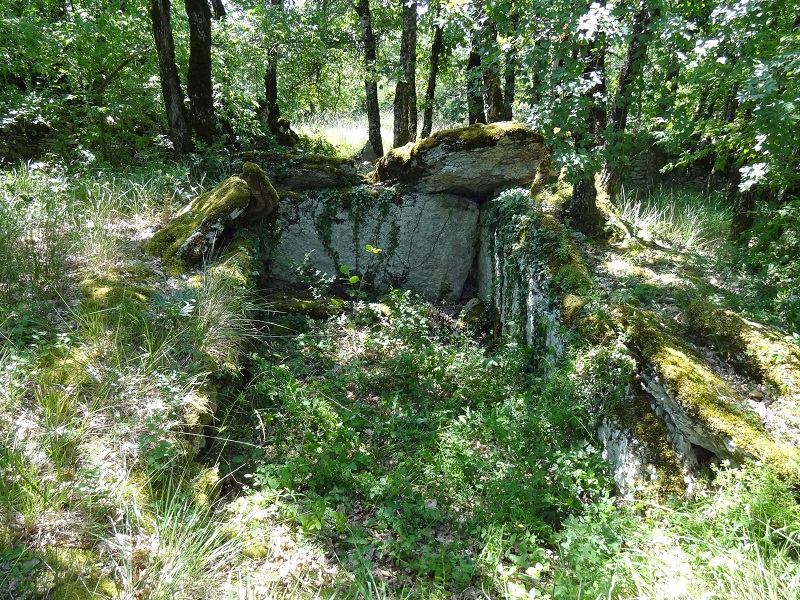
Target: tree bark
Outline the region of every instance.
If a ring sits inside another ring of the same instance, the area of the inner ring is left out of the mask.
[[[495,25],[486,21],[482,37],[484,41],[484,55],[488,57],[483,69],[484,101],[486,112],[486,122],[491,123],[505,120],[505,106],[500,76],[499,53],[497,49],[497,30]]]
[[[513,119],[513,105],[516,93],[517,48],[513,46],[505,53],[504,76],[503,98],[504,110],[504,119],[509,121]],[[519,14],[515,13],[511,15],[511,24],[513,33],[516,34],[519,23]],[[538,87],[537,78],[538,74],[534,74],[534,88]]]
[[[487,120],[484,110],[483,66],[480,52],[482,44],[483,27],[479,25],[485,15],[481,0],[473,0],[471,9],[474,26],[470,40],[470,50],[466,70],[466,76],[468,119],[469,124],[481,123],[486,124]]]
[[[184,98],[175,61],[174,43],[171,25],[170,8],[170,0],[151,0],[150,13],[153,29],[153,34],[158,57],[161,86],[170,133],[177,160],[183,159],[192,149],[192,143],[188,115],[184,102]]]
[[[214,119],[211,50],[211,11],[207,0],[184,0],[185,10],[188,18],[190,34],[190,47],[187,90],[190,101],[189,114],[193,130],[198,139],[208,145],[213,143],[215,130]]]
[[[574,142],[577,150],[584,153],[590,153],[597,144],[599,135],[605,124],[605,112],[596,99],[605,94],[605,38],[601,35],[591,40],[587,49],[583,77],[587,81],[595,81],[595,84],[582,93],[582,97],[588,102],[589,108],[586,126],[586,133],[578,132],[574,133]],[[596,204],[597,194],[594,179],[595,172],[590,169],[582,169],[574,183],[573,194],[569,208],[572,227],[580,232],[590,236],[596,234],[600,225],[600,213]]]
[[[424,103],[423,122],[421,137],[425,138],[429,136],[432,130],[433,104],[434,106],[435,92],[440,58],[443,47],[443,28],[437,24],[435,31],[431,49],[430,68],[427,84]]]
[[[377,81],[375,70],[377,60],[376,43],[372,26],[369,0],[359,0],[355,7],[360,23],[365,54],[365,66],[366,70],[365,83],[368,124],[368,145],[372,151],[372,155],[376,157],[383,157],[383,144],[381,134]]]
[[[471,125],[477,123],[486,123],[486,116],[484,112],[481,69],[481,59],[477,49],[477,41],[473,39],[473,46],[469,54],[466,71],[468,122]]]
[[[400,78],[397,82],[394,105],[394,147],[399,147],[416,140],[418,120],[416,100],[416,51],[417,29],[417,5],[416,0],[406,4],[406,0],[400,0],[402,7],[402,26],[400,56]]]
[[[631,90],[634,82],[642,71],[646,57],[649,39],[649,29],[654,15],[649,5],[649,0],[642,0],[633,20],[632,36],[628,43],[621,67],[613,101],[609,114],[612,134],[611,140],[606,139],[604,151],[605,155],[601,173],[601,185],[608,195],[611,202],[615,200],[621,185],[622,169],[622,155],[618,144],[625,132],[632,97]],[[608,156],[613,152],[617,156]]]
[[[224,5],[221,0],[211,0],[211,3],[214,15],[214,19],[219,21],[225,18],[227,13],[226,12]]]
[[[742,191],[738,190],[741,179],[741,173],[735,162],[731,160],[726,187],[726,197],[732,208],[732,216],[729,235],[729,239],[734,243],[743,244],[748,240],[744,234],[752,228],[754,224],[755,202],[755,187]]]
[[[265,102],[261,108],[262,112],[262,119],[267,127],[273,134],[277,134],[277,123],[280,116],[280,111],[278,103],[278,96],[277,73],[278,52],[277,43],[273,43],[267,50],[267,59],[265,67],[264,84]],[[283,0],[270,0],[270,4],[276,11],[283,11]]]

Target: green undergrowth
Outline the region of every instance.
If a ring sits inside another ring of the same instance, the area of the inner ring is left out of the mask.
[[[214,183],[192,175],[197,166],[113,174],[41,163],[0,173],[0,246],[9,259],[0,268],[0,598],[474,598],[796,598],[800,578],[797,492],[769,466],[712,467],[717,475],[692,500],[643,494],[628,504],[619,500],[595,435],[603,410],[621,406],[633,368],[623,335],[596,345],[571,339],[559,361],[461,322],[444,308],[396,291],[375,303],[298,299],[285,293],[257,300],[250,285],[252,240],[241,239],[228,255],[186,277],[168,279],[160,262],[144,255],[142,244],[157,222]],[[610,304],[634,304],[661,319],[676,315],[670,331],[742,358],[773,387],[795,385],[785,373],[797,360],[789,340],[765,336],[782,355],[764,362],[747,353],[763,330],[751,323],[743,336],[730,331],[739,281],[720,278],[712,258],[646,243],[582,248],[579,270],[567,232],[542,215],[527,223],[554,252],[542,257],[558,276],[553,289],[588,300],[561,307],[585,322],[600,315],[606,288]],[[691,303],[698,293],[708,294],[709,306]]]
[[[536,366],[542,360],[510,342],[489,353],[434,308],[397,291],[378,306],[363,305],[357,312],[314,325],[304,334],[273,342],[270,356],[253,356],[253,382],[238,400],[223,407],[219,446],[230,481],[246,490],[266,491],[294,501],[283,513],[306,535],[315,538],[351,572],[366,564],[384,574],[384,583],[394,590],[411,587],[422,593],[450,593],[478,585],[497,594],[545,593],[568,598],[586,578],[568,566],[585,558],[563,544],[584,544],[566,523],[578,528],[615,519],[607,470],[585,424],[580,390],[566,369],[545,382]],[[613,531],[594,530],[598,557],[608,554],[622,542]]]

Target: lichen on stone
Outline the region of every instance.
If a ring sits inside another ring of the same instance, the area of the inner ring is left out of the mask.
[[[764,430],[757,415],[751,411],[731,386],[708,368],[703,360],[678,337],[668,331],[655,314],[630,308],[621,311],[631,345],[643,365],[651,365],[664,386],[687,416],[709,435],[714,437],[712,450],[722,459],[730,459],[736,464],[747,458],[762,460],[770,464],[785,477],[800,482],[800,453],[797,448],[773,438]]]
[[[204,259],[208,252],[219,247],[219,238],[228,234],[233,222],[244,223],[267,216],[276,208],[279,197],[260,167],[252,163],[245,163],[241,174],[230,178],[212,190],[197,197],[180,212],[178,216],[157,232],[144,246],[146,252],[161,257],[167,272],[172,275],[181,274]]]
[[[690,333],[699,337],[727,359],[740,364],[760,381],[774,388],[794,402],[800,402],[800,348],[785,340],[779,332],[768,326],[745,320],[731,310],[723,309],[707,301],[696,301],[687,305],[684,311]]]

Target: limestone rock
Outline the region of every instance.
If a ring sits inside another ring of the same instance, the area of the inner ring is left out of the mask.
[[[495,191],[503,187],[528,185],[535,180],[540,164],[544,169],[549,162],[543,159],[549,155],[542,136],[517,123],[505,122],[488,125],[477,124],[466,128],[441,131],[417,143],[393,149],[378,161],[373,176],[375,182],[409,184],[415,191],[427,193],[448,193],[481,200],[491,197]]]
[[[260,152],[249,152],[242,154],[242,158],[259,165],[278,191],[302,191],[327,188],[342,188],[357,185],[360,181],[354,160],[312,154],[292,153]]]
[[[230,178],[212,190],[196,198],[181,210],[179,214],[156,233],[145,245],[145,251],[154,255],[160,255],[169,274],[179,274],[192,266],[200,263],[210,250],[218,246],[219,239],[240,225],[254,222],[272,213],[278,205],[278,195],[260,168],[252,163],[246,163],[241,174]]]
[[[336,192],[329,190],[315,194],[307,194],[292,202],[280,203],[276,222],[281,231],[281,239],[273,254],[272,276],[279,281],[297,282],[297,269],[323,274],[329,278],[341,278],[340,267],[347,264],[350,272],[365,281],[369,291],[385,291],[392,287],[405,287],[433,299],[456,300],[460,298],[463,287],[471,268],[477,240],[478,205],[475,201],[447,194],[411,193],[401,194],[378,187],[362,186]],[[364,250],[367,245],[382,249],[378,254]]]
[[[795,482],[800,481],[800,450],[779,436],[764,430],[759,415],[752,411],[729,384],[708,368],[704,360],[685,343],[661,326],[656,315],[628,307],[619,318],[625,325],[631,348],[642,368],[641,376],[644,382],[644,389],[652,399],[655,412],[664,421],[673,438],[684,440],[707,459],[730,461],[734,465],[743,463],[745,459],[757,459],[772,465],[777,472]]]

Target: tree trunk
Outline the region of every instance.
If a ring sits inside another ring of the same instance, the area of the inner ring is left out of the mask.
[[[513,119],[513,104],[515,99],[516,85],[517,48],[513,45],[505,54],[503,98],[504,110],[504,119],[509,121]],[[514,13],[511,17],[511,24],[513,32],[516,35],[519,22],[519,13]],[[537,74],[534,74],[533,82],[534,88],[538,87]]]
[[[738,189],[741,181],[741,172],[732,160],[728,175],[726,189],[726,197],[733,209],[729,237],[732,242],[743,245],[748,239],[744,234],[752,228],[754,224],[755,198],[755,191],[754,187],[742,191]]]
[[[609,115],[612,130],[611,139],[605,142],[605,155],[601,173],[601,185],[608,195],[611,202],[615,200],[621,185],[622,169],[622,152],[618,149],[625,133],[631,100],[632,85],[643,69],[648,48],[650,24],[653,18],[653,13],[649,6],[649,0],[641,0],[641,4],[633,20],[633,29],[620,70],[614,97]],[[609,156],[612,152],[617,156]]]
[[[267,54],[267,59],[265,67],[264,84],[265,102],[261,108],[262,112],[262,119],[267,127],[273,134],[277,134],[277,124],[280,117],[280,110],[278,104],[278,96],[277,73],[278,51],[277,44],[273,43],[268,49]],[[270,0],[270,3],[274,10],[283,11],[283,0]]]
[[[211,50],[211,11],[207,0],[183,0],[189,23],[190,37],[190,47],[187,90],[190,101],[190,118],[193,129],[197,138],[207,145],[212,145],[215,131],[214,120]]]
[[[372,152],[372,156],[379,157],[383,156],[383,144],[381,134],[377,79],[375,74],[376,62],[376,43],[372,27],[369,0],[359,0],[355,7],[360,23],[365,54],[365,65],[366,69],[365,84],[368,124],[368,145]]]
[[[486,118],[484,110],[481,69],[481,58],[477,51],[477,42],[473,40],[473,46],[469,54],[466,72],[468,116],[468,123],[471,125],[477,123],[486,123]]]
[[[184,98],[175,61],[174,43],[171,25],[170,10],[170,0],[151,0],[150,12],[153,28],[153,32],[158,58],[162,93],[172,141],[177,160],[183,159],[192,149],[191,133],[189,127],[188,115],[184,102]]]
[[[468,116],[469,125],[477,123],[486,124],[486,116],[484,110],[482,64],[480,52],[482,42],[481,38],[482,30],[479,24],[484,16],[483,6],[481,0],[471,0],[471,9],[474,26],[470,40],[470,50],[466,70],[466,85]]]
[[[486,122],[491,123],[505,120],[505,108],[500,76],[499,53],[497,49],[497,30],[495,25],[487,21],[484,26],[484,31],[482,37],[484,41],[484,55],[489,55],[483,70],[483,82],[485,91],[484,100],[486,111]]]
[[[222,0],[211,0],[211,3],[214,15],[214,20],[221,20],[225,18],[227,14]]]
[[[417,9],[417,3],[413,1],[409,3],[404,0],[400,0],[402,4],[402,26],[400,56],[400,78],[397,82],[394,105],[394,147],[399,147],[416,140],[417,126],[416,87],[415,88],[416,68]]]
[[[433,109],[440,56],[443,48],[443,28],[437,25],[435,31],[431,49],[430,67],[424,103],[423,122],[421,137],[425,138],[429,136],[432,130],[432,125]]]
[[[600,214],[596,204],[597,194],[593,175],[590,177],[583,177],[576,182],[573,187],[573,195],[570,204],[570,211],[571,227],[576,230],[589,236],[596,233],[600,224]]]
[[[597,144],[599,135],[605,125],[605,112],[596,99],[605,95],[605,38],[601,35],[589,41],[583,75],[585,81],[595,81],[595,84],[582,93],[582,97],[589,106],[589,112],[587,116],[586,133],[578,132],[574,134],[575,147],[580,152],[588,154]],[[595,171],[583,168],[574,184],[573,193],[569,208],[572,227],[580,232],[590,236],[596,233],[600,225],[600,214],[596,203],[597,195],[594,179]]]

